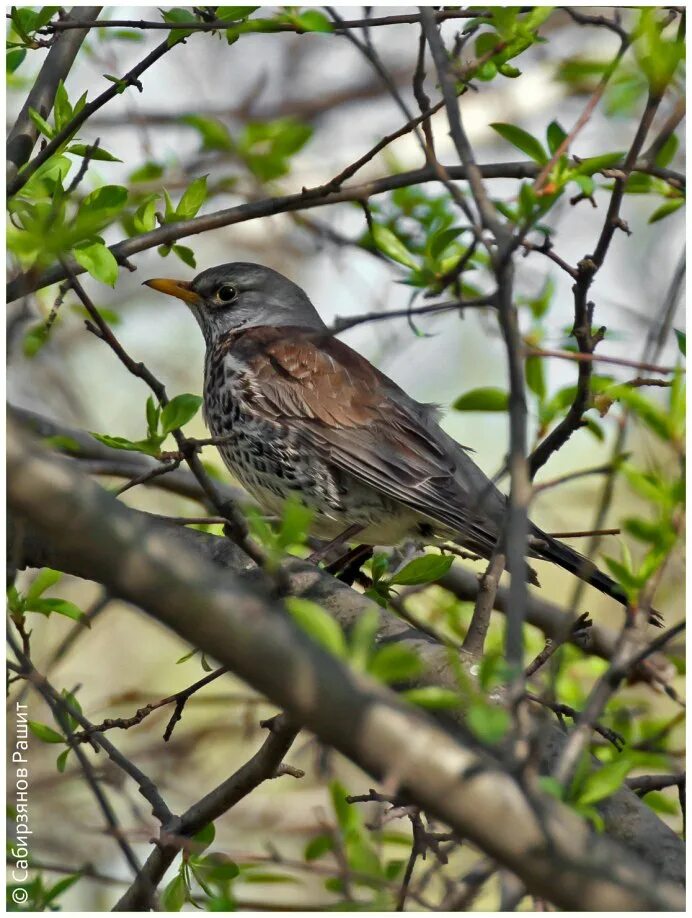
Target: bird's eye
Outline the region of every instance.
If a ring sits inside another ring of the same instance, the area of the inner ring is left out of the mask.
[[[227,283],[219,287],[217,293],[217,299],[223,303],[228,303],[235,299],[237,295],[237,289]]]

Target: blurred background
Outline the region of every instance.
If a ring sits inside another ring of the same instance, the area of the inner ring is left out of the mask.
[[[86,142],[96,138],[123,162],[92,162],[82,187],[122,183],[142,194],[166,186],[175,201],[194,178],[207,173],[213,193],[201,213],[326,182],[404,121],[378,75],[350,42],[334,35],[248,35],[230,47],[218,38],[196,33],[157,62],[142,78],[144,92],[129,89],[90,119],[80,136]],[[148,276],[188,278],[212,265],[237,260],[260,262],[287,275],[305,289],[325,320],[408,306],[410,289],[400,283],[405,271],[358,245],[367,227],[361,207],[342,204],[246,222],[182,240],[194,253],[197,269],[153,250],[132,257],[135,272],[122,269],[114,291],[86,277],[84,283],[98,307],[114,313],[114,330],[129,353],[163,380],[170,394],[202,392],[203,340],[185,306],[140,286]],[[56,687],[75,690],[89,719],[131,715],[139,706],[182,688],[204,675],[198,655],[175,665],[191,649],[136,610],[103,596],[100,586],[64,577],[53,592],[86,609],[105,603],[96,623],[55,661],[56,650],[74,625],[58,615],[36,623],[32,641],[35,665],[48,671]],[[416,335],[404,318],[360,325],[341,336],[412,395],[443,406],[445,430],[476,451],[477,462],[492,476],[503,464],[508,442],[506,414],[453,411],[449,406],[460,394],[478,386],[506,386],[504,347],[493,315],[471,311],[418,319]],[[136,439],[144,435],[145,386],[128,374],[107,347],[87,332],[74,300],[69,295],[46,343],[31,357],[24,350],[25,334],[51,310],[55,288],[11,304],[8,343],[8,400],[69,425]],[[282,908],[328,904],[334,900],[319,872],[263,863],[276,847],[281,859],[300,860],[307,840],[335,822],[325,784],[335,774],[353,794],[370,786],[355,769],[302,734],[288,759],[307,774],[266,783],[218,823],[215,848],[259,866],[235,886],[240,908],[273,902]],[[191,700],[168,745],[161,738],[171,710],[164,708],[127,732],[114,731],[110,738],[158,782],[172,809],[179,812],[243,763],[263,740],[258,721],[274,711],[245,686],[226,676]],[[550,42],[536,45],[521,60],[522,78],[480,83],[460,101],[464,122],[480,164],[526,158],[488,127],[509,120],[541,138],[556,117],[568,131],[582,112],[594,82],[568,75],[566,61],[611,59],[617,47],[616,35],[580,26],[559,12],[541,29]],[[603,352],[636,359],[656,327],[684,250],[682,211],[652,225],[647,222],[657,202],[644,194],[627,196],[621,211],[633,234],[617,233],[593,289],[597,323],[609,328]],[[103,834],[100,817],[72,759],[61,777],[54,764],[59,748],[32,740],[33,855],[40,861],[71,867],[87,864],[115,881],[128,877],[119,852]],[[311,129],[309,141],[291,157],[289,173],[261,183],[232,152],[203,150],[201,130],[187,115],[218,119],[235,139],[252,123],[291,118]],[[71,101],[88,90],[90,100],[107,86],[103,73],[123,74],[164,36],[144,31],[141,42],[92,32],[66,82]],[[571,152],[583,157],[629,147],[641,112],[643,98],[625,81],[614,86],[580,134]],[[536,522],[549,531],[590,529],[604,481],[589,476],[540,495],[531,511]],[[536,297],[550,277],[556,286],[544,347],[564,347],[573,312],[569,277],[539,254],[517,258],[516,296]],[[604,219],[605,194],[596,195],[597,209],[586,200],[572,207],[566,194],[551,214],[556,252],[573,265],[593,249]],[[418,26],[406,24],[371,30],[373,43],[405,99],[416,110],[410,87],[418,48]],[[542,470],[539,481],[609,461],[618,424],[610,415],[602,422],[603,440],[581,430]],[[112,787],[110,793],[130,838],[147,851],[153,823],[135,788],[98,755],[94,761]],[[413,136],[395,142],[360,171],[355,183],[422,166],[422,154]],[[124,496],[127,504],[176,517],[200,512],[196,504],[152,488],[135,488]],[[675,557],[658,592],[658,607],[671,625],[683,614],[683,563]],[[65,907],[99,910],[110,908],[120,887],[84,881],[64,898]],[[678,713],[669,699],[635,687],[622,694],[623,707],[648,706],[650,723],[665,723]],[[575,654],[565,701],[577,705],[604,664]],[[11,126],[42,57],[37,51],[8,84],[7,123]],[[568,574],[539,565],[544,595],[567,604],[575,586]],[[452,607],[462,628],[471,608],[435,589],[417,610],[434,618]],[[621,610],[589,588],[580,600],[598,622],[619,625]],[[640,465],[662,460],[649,436],[633,428],[625,446]],[[432,119],[439,161],[449,165],[458,163],[443,111]],[[549,392],[576,381],[575,364],[554,359],[545,363]],[[604,526],[614,526],[636,507],[636,498],[620,484]],[[106,18],[158,19],[156,8],[109,6]],[[406,859],[407,828],[395,825],[387,856]],[[511,201],[519,186],[512,179],[491,182],[492,197]],[[656,360],[665,366],[676,362],[675,339],[670,334]],[[29,699],[31,719],[50,723],[50,716],[33,694]],[[148,162],[164,170],[141,182],[131,177]],[[620,557],[618,537],[603,541],[602,552]],[[203,458],[228,477],[214,451],[206,448]],[[360,18],[363,8],[338,7],[343,18]],[[199,416],[186,431],[201,438],[206,432]],[[447,21],[442,33],[450,39],[461,25]],[[378,16],[401,12],[400,7],[375,7]],[[684,327],[682,300],[672,325]],[[109,244],[123,237],[119,227],[105,238]],[[530,634],[530,648],[543,646],[539,634]],[[443,187],[429,184],[425,193],[440,196]],[[684,142],[671,167],[684,163]],[[434,101],[438,94],[430,76],[426,85]],[[623,382],[636,373],[614,369]],[[464,852],[460,870],[474,860]]]

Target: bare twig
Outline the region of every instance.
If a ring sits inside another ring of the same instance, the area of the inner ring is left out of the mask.
[[[136,879],[115,906],[114,911],[140,911],[147,902],[147,889],[158,885],[170,865],[179,853],[189,847],[190,839],[200,830],[237,804],[263,782],[275,776],[298,731],[285,715],[273,719],[268,735],[263,744],[253,757],[232,775],[162,830],[158,842]]]
[[[149,703],[136,711],[134,715],[126,718],[109,718],[98,724],[94,724],[80,732],[75,734],[74,738],[77,743],[87,742],[93,733],[102,733],[108,730],[116,728],[126,730],[139,724],[154,711],[171,704],[175,704],[175,710],[168,723],[163,738],[167,742],[170,738],[177,722],[181,719],[183,710],[186,703],[192,695],[228,671],[226,667],[220,667],[188,687],[157,701]]]
[[[490,622],[491,614],[495,604],[495,599],[500,578],[505,568],[505,555],[497,549],[488,564],[487,568],[481,579],[472,617],[470,624],[462,645],[464,650],[475,657],[480,657],[483,653],[486,637]]]
[[[549,357],[574,361],[580,363],[602,362],[614,365],[629,367],[648,372],[667,374],[676,372],[674,366],[662,366],[644,361],[640,361],[609,355],[574,352],[560,349],[551,349],[528,347],[524,349],[525,356]]]

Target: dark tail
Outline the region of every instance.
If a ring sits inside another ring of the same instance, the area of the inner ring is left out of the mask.
[[[619,585],[587,558],[563,543],[537,530],[534,537],[537,541],[532,547],[536,556],[552,562],[563,568],[618,602],[626,605],[627,599],[625,594]],[[663,623],[662,615],[651,608],[649,622],[657,627],[662,627]]]

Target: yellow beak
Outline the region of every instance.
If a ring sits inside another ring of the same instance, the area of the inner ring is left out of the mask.
[[[191,290],[191,286],[189,282],[177,280],[161,278],[155,278],[144,281],[143,284],[150,287],[155,290],[178,298],[188,303],[195,303],[199,301],[199,295]]]

